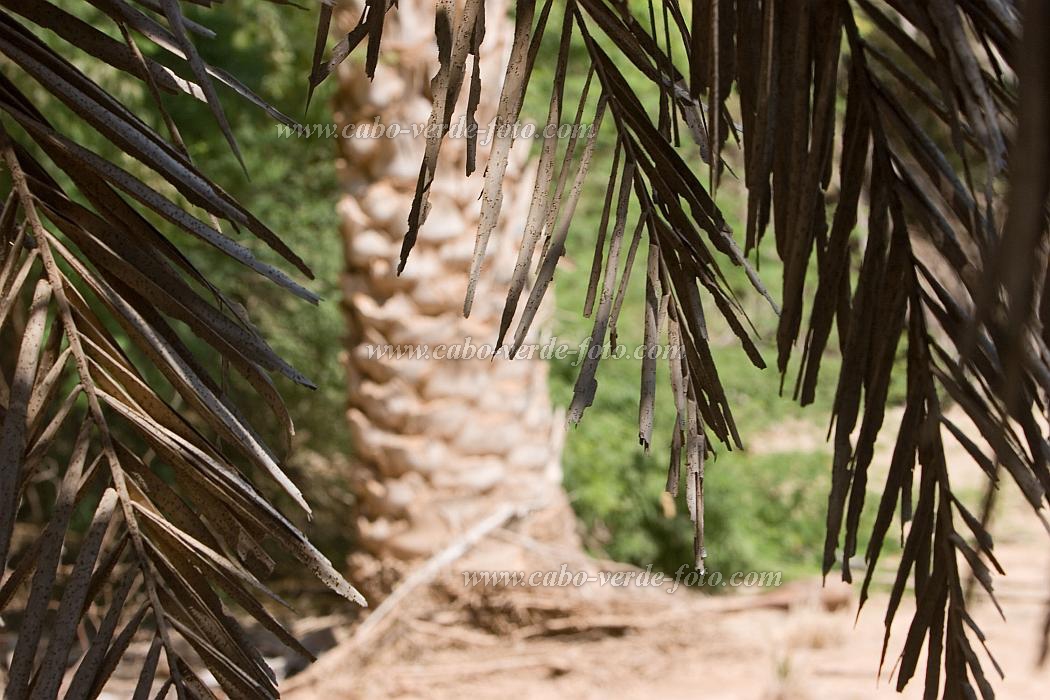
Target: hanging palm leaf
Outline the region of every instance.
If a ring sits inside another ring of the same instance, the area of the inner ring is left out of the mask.
[[[592,108],[594,125],[614,131],[616,152],[608,184],[586,309],[595,316],[591,343],[603,343],[617,321],[616,292],[646,249],[645,340],[653,346],[662,330],[679,353],[670,353],[672,393],[677,415],[667,489],[676,495],[684,472],[689,510],[696,524],[696,566],[704,567],[704,462],[714,439],[730,448],[742,445],[710,348],[704,306],[714,304],[756,367],[764,367],[744,314],[719,268],[739,265],[779,312],[777,368],[786,377],[795,372],[794,394],[803,404],[813,401],[822,359],[836,336],[842,359],[834,405],[834,452],[823,568],[851,581],[875,440],[882,429],[892,375],[906,373],[907,404],[865,555],[864,598],[894,514],[909,526],[886,620],[887,637],[910,577],[918,603],[902,653],[897,686],[907,684],[927,646],[926,695],[953,697],[993,694],[972,642],[984,638],[965,609],[959,564],[961,559],[991,595],[991,568],[998,569],[985,525],[954,494],[945,460],[944,433],[952,434],[996,480],[995,460],[1003,466],[1041,519],[1050,484],[1050,443],[1037,417],[1046,413],[1050,380],[1047,205],[1050,174],[1050,61],[1039,31],[1047,26],[1047,3],[992,0],[871,3],[867,0],[708,0],[629,3],[619,0],[546,1],[518,0],[510,64],[500,84],[499,125],[517,120],[545,31],[560,33],[548,124],[562,124],[566,103]],[[570,139],[556,168],[560,144],[547,137],[539,154],[536,188],[498,340],[518,348],[561,258],[595,143],[594,134],[584,144]],[[464,82],[485,27],[483,1],[437,2],[435,35],[440,67],[431,84],[434,106],[401,256],[403,270],[428,213],[428,194]],[[325,60],[322,49],[331,13],[323,10],[311,80],[314,88],[367,38],[369,75],[377,63],[386,15],[397,3],[367,2],[358,22]],[[500,214],[501,181],[513,139],[496,137],[481,184],[482,211],[464,309],[468,315],[490,235]],[[746,230],[734,235],[713,199],[720,180],[732,174],[723,156],[730,137],[740,144],[748,194]],[[779,309],[744,256],[761,245],[774,245],[783,267]],[[578,421],[596,394],[596,359],[582,364],[568,417]],[[639,436],[646,446],[651,435],[655,364],[643,364]],[[944,414],[944,401],[957,402],[981,433],[967,436]],[[565,95],[569,72],[589,76],[579,95]],[[639,85],[658,92],[659,100],[642,102]],[[696,148],[688,157],[680,143],[683,130]],[[568,51],[574,36],[584,47],[583,58]],[[974,440],[987,442],[995,456],[984,455]],[[472,73],[470,91],[485,89]],[[626,242],[626,267],[616,280]]]
[[[277,698],[276,678],[237,620],[243,612],[303,656],[311,656],[260,602],[263,597],[284,603],[261,582],[274,565],[268,547],[293,555],[335,592],[362,605],[364,601],[292,522],[255,486],[253,474],[263,473],[309,515],[309,507],[274,453],[226,391],[228,369],[251,387],[291,437],[292,422],[270,377],[274,372],[309,387],[309,381],[275,353],[236,305],[199,272],[166,230],[182,230],[312,304],[318,298],[287,273],[265,262],[220,228],[247,231],[308,278],[311,272],[280,238],[195,167],[161,98],[164,93],[204,102],[235,153],[238,149],[214,86],[218,81],[285,123],[292,123],[231,76],[201,60],[190,35],[208,31],[184,16],[178,1],[88,0],[103,22],[90,25],[58,3],[37,0],[3,0],[0,4],[0,51],[5,59],[0,78],[0,148],[10,187],[0,219],[0,328],[13,351],[0,356],[0,613],[20,615],[19,633],[8,674],[4,698],[96,698],[137,634],[154,637],[134,697],[143,699],[173,685],[179,697],[215,697],[197,675],[206,666],[231,698]],[[165,138],[66,58],[79,53],[145,83],[169,131]],[[132,169],[82,146],[48,119],[25,91],[29,84],[66,108],[136,163]],[[36,537],[17,543],[12,538],[21,507],[49,464],[60,464],[49,521]],[[67,673],[79,630],[91,640]],[[188,332],[210,347],[207,354],[193,353],[184,338]],[[72,525],[75,513],[90,514],[86,531]],[[169,54],[163,64],[146,56],[157,51]]]

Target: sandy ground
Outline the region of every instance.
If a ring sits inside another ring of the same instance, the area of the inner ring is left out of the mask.
[[[470,567],[461,559],[444,580],[406,604],[385,632],[360,648],[345,643],[324,655],[311,669],[284,682],[284,696],[296,700],[336,700],[356,698],[575,698],[640,697],[784,700],[922,697],[921,676],[898,695],[891,675],[913,608],[907,600],[898,614],[881,679],[878,672],[887,589],[894,561],[884,562],[875,581],[882,584],[857,618],[856,590],[839,583],[823,589],[819,579],[789,583],[777,589],[748,590],[711,597],[682,589],[672,595],[658,589],[600,587],[590,584],[572,592],[569,602],[557,598],[561,589],[502,599],[499,592],[472,598],[451,591],[456,572]],[[986,655],[981,660],[1001,699],[1040,697],[1050,681],[1050,666],[1036,666],[1046,616],[1050,549],[1044,529],[1008,487],[995,521],[996,553],[1008,575],[994,584],[1006,617],[1005,623],[982,594],[975,596],[972,611],[1006,677],[1000,681]],[[951,453],[953,480],[959,488],[978,487],[975,468],[959,450]],[[545,571],[560,555],[551,552],[543,564],[532,552],[531,564]],[[603,563],[582,560],[577,553],[577,568],[603,569]],[[775,453],[776,435],[765,442]],[[519,560],[504,568],[527,567]],[[789,429],[797,439],[799,425]]]
[[[854,627],[855,599],[837,610],[829,610],[821,602],[819,582],[796,585],[791,597],[797,601],[786,609],[763,607],[759,600],[727,595],[714,600],[695,594],[661,595],[665,602],[646,600],[639,616],[651,616],[651,625],[629,628],[618,634],[600,630],[557,637],[514,639],[473,631],[457,634],[432,623],[414,625],[384,641],[399,649],[395,654],[380,654],[363,664],[347,658],[306,686],[292,682],[292,700],[358,698],[578,698],[637,697],[749,699],[884,698],[898,697],[891,679],[877,677],[886,595],[872,597]],[[989,604],[979,603],[976,616],[1007,678],[995,684],[999,698],[1040,697],[1050,679],[1050,669],[1035,665],[1045,607],[1046,546],[1042,556],[1033,556],[1033,541],[1025,533],[997,547],[1008,576],[997,588],[1008,622],[1004,623]],[[893,665],[911,609],[903,608],[899,614],[886,665]],[[902,697],[921,697],[921,685],[913,681]],[[778,596],[770,592],[758,598]]]

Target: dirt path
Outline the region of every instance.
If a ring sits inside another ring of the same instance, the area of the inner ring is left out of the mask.
[[[921,675],[899,696],[888,674],[900,650],[912,609],[906,602],[899,613],[881,682],[877,677],[887,593],[875,593],[856,622],[855,591],[822,593],[819,580],[791,583],[780,591],[710,597],[682,589],[673,594],[635,589],[597,592],[593,600],[581,599],[582,618],[597,622],[568,626],[565,634],[530,634],[528,624],[502,630],[461,624],[463,610],[485,608],[477,601],[429,607],[427,613],[409,615],[377,645],[363,653],[323,658],[315,671],[289,680],[285,696],[294,700],[361,698],[577,698],[642,697],[783,700],[922,697]],[[1046,607],[1050,552],[1045,532],[1023,504],[1014,500],[1009,487],[995,529],[997,554],[1008,576],[996,579],[996,589],[1008,622],[1003,622],[990,604],[979,595],[975,597],[974,614],[1007,678],[994,682],[999,699],[1041,697],[1050,681],[1050,667],[1035,667]],[[953,478],[964,488],[970,475],[965,459],[953,453]],[[986,656],[981,658],[990,679],[995,673]]]

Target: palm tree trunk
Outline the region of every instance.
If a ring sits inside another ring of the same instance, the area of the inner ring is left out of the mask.
[[[493,342],[531,195],[526,143],[516,145],[507,174],[500,228],[494,233],[470,318],[461,316],[479,211],[478,197],[488,148],[478,144],[478,176],[465,178],[466,140],[453,138],[444,143],[439,170],[430,196],[431,210],[402,276],[395,270],[426,138],[411,135],[411,125],[425,125],[430,112],[429,83],[436,70],[433,1],[401,0],[384,27],[384,57],[396,48],[397,63],[381,63],[370,83],[360,63],[341,68],[336,111],[340,125],[401,125],[400,136],[341,139],[341,174],[346,193],[340,204],[346,259],[344,303],[348,327],[349,418],[357,463],[352,488],[358,500],[355,525],[359,542],[350,573],[373,600],[386,594],[411,564],[442,549],[499,506],[540,500],[553,504],[564,515],[569,513],[560,485],[561,420],[555,417],[548,398],[546,365],[539,360],[433,359],[433,353],[446,344],[449,350],[468,341],[477,346]],[[487,29],[482,49],[481,72],[487,82],[503,77],[513,29],[504,2],[486,3]],[[376,349],[388,346],[431,349],[431,358],[376,357]],[[489,125],[497,105],[491,100],[478,106],[478,124]],[[344,19],[355,23],[361,10],[347,6]],[[571,515],[563,528],[572,536]]]

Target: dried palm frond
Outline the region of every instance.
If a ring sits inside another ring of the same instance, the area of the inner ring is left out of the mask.
[[[215,697],[197,675],[206,666],[230,698],[278,697],[275,676],[234,615],[234,605],[303,656],[311,655],[268,611],[263,598],[283,603],[261,580],[275,565],[267,546],[292,555],[339,595],[363,604],[361,596],[254,483],[250,474],[262,471],[308,513],[309,508],[277,456],[226,392],[228,367],[251,387],[290,437],[293,426],[270,375],[275,372],[308,387],[309,381],[274,352],[237,306],[200,272],[159,222],[195,237],[310,303],[318,298],[285,272],[265,262],[220,229],[220,220],[234,230],[249,232],[308,278],[310,271],[279,237],[195,167],[162,101],[162,92],[205,102],[235,154],[238,148],[216,93],[216,81],[289,123],[236,79],[201,60],[190,35],[208,31],[185,17],[177,1],[88,0],[80,5],[96,13],[93,25],[66,10],[69,4],[36,0],[1,0],[0,5],[0,148],[10,187],[0,219],[0,554],[0,613],[21,616],[4,698],[96,698],[138,632],[154,637],[134,697],[153,697],[157,687],[174,687],[178,697]],[[166,139],[69,60],[75,53],[143,81],[171,133]],[[45,92],[50,105],[59,103],[135,163],[132,168],[87,149],[59,129],[35,104]],[[46,527],[28,542],[12,540],[20,510],[41,480],[55,484]],[[168,54],[164,64],[148,57],[142,42]],[[188,333],[210,350],[191,352]]]
[[[993,694],[971,640],[984,638],[965,609],[959,560],[991,594],[992,538],[952,491],[942,437],[950,432],[995,479],[995,466],[976,444],[984,440],[1040,517],[1050,487],[1050,446],[1037,417],[1046,411],[1050,380],[1047,206],[1048,172],[1048,51],[1038,32],[1046,28],[1047,3],[1006,0],[890,0],[706,0],[633,3],[617,0],[545,0],[520,0],[514,5],[515,39],[501,90],[497,126],[517,120],[544,33],[560,33],[548,124],[560,125],[575,97],[565,94],[569,72],[591,76],[576,99],[595,108],[593,122],[615,132],[616,153],[611,170],[586,308],[594,315],[593,343],[602,343],[617,321],[616,292],[646,250],[645,343],[656,344],[663,324],[672,345],[671,382],[677,415],[667,489],[677,494],[684,455],[689,508],[696,525],[696,566],[703,567],[704,462],[713,438],[731,447],[742,444],[709,345],[704,305],[714,304],[756,366],[764,366],[741,308],[719,269],[724,263],[744,267],[755,288],[771,299],[745,258],[773,227],[775,251],[783,262],[777,342],[779,372],[789,374],[793,353],[800,352],[794,394],[803,404],[813,400],[822,359],[836,334],[842,358],[834,405],[834,452],[823,571],[839,566],[850,580],[876,438],[883,427],[890,384],[903,351],[908,401],[868,546],[863,598],[895,512],[909,525],[887,616],[887,636],[910,577],[918,603],[902,654],[898,685],[906,685],[927,645],[926,694],[955,697]],[[594,134],[584,143],[568,142],[559,166],[555,137],[546,138],[539,155],[537,184],[498,339],[519,345],[554,274],[592,158]],[[435,32],[438,57],[427,143],[402,251],[403,268],[428,214],[428,190],[470,67],[484,48],[484,0],[437,1]],[[324,10],[310,83],[314,87],[366,39],[370,75],[380,54],[384,17],[397,3],[375,0],[325,62],[322,49],[331,13]],[[496,134],[481,187],[482,211],[464,309],[468,315],[490,235],[501,210],[501,182],[513,139]],[[748,199],[746,229],[737,241],[712,197],[727,168],[722,151],[731,137],[741,143]],[[568,416],[578,421],[596,391],[597,357],[583,362]],[[655,363],[643,363],[639,436],[647,446],[652,430]],[[966,436],[943,412],[946,399],[961,405],[981,435]],[[683,158],[680,133],[693,139],[694,155]],[[584,58],[568,50],[575,35],[584,47]],[[642,101],[639,85],[660,99]],[[627,264],[616,284],[625,242]],[[470,91],[484,89],[471,71]],[[638,221],[628,222],[633,200]]]

